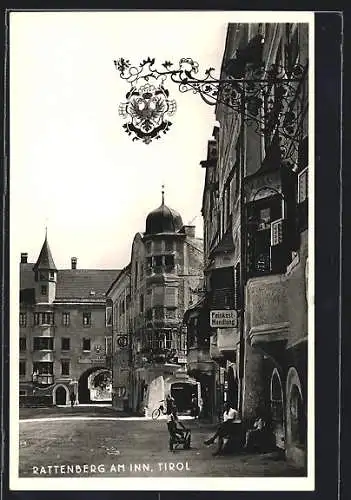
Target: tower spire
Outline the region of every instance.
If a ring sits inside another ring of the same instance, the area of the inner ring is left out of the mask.
[[[163,183],[162,186],[162,192],[161,190],[162,196],[162,205],[164,205],[164,196],[165,192],[164,189],[165,187]]]

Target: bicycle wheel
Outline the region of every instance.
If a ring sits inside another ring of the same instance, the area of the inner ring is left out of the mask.
[[[161,411],[158,407],[157,409],[154,409],[152,413],[152,418],[153,420],[157,420],[159,417],[161,413]]]

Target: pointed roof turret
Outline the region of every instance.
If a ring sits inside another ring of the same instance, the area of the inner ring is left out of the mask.
[[[46,230],[45,239],[42,247],[37,261],[35,265],[34,264],[34,269],[49,270],[57,270],[51,252],[47,239],[47,232]]]

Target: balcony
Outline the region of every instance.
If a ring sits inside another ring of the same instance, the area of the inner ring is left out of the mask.
[[[270,352],[273,348],[268,344],[280,344],[284,345],[288,339],[290,326],[288,312],[287,283],[286,278],[282,275],[268,275],[249,279],[246,289],[246,315],[247,313],[246,329],[245,333],[252,345],[260,345],[261,348]]]
[[[210,336],[210,349],[209,353],[212,360],[220,364],[225,361],[225,359],[218,347],[217,338],[217,334]]]
[[[212,370],[212,365],[213,363],[210,356],[210,352],[209,348],[191,347],[188,352],[187,360],[188,372],[190,373],[195,372],[210,373]]]
[[[217,328],[217,347],[220,353],[227,359],[231,360],[236,351],[237,345],[240,339],[240,332],[239,327],[233,328]]]

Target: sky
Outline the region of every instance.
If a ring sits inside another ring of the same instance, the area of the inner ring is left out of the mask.
[[[36,262],[47,229],[48,239],[56,266],[69,269],[71,256],[77,256],[79,268],[122,268],[129,263],[132,241],[136,232],[145,230],[145,217],[161,203],[161,185],[165,185],[165,203],[180,212],[184,222],[196,224],[196,235],[202,237],[201,206],[205,172],[199,162],[207,157],[207,142],[211,137],[215,121],[214,107],[206,105],[200,97],[191,93],[181,94],[176,85],[170,82],[168,88],[178,105],[171,129],[159,140],[147,145],[139,141],[133,143],[122,127],[124,122],[118,114],[118,108],[130,86],[120,78],[112,61],[122,56],[137,64],[149,55],[161,63],[166,59],[177,63],[181,57],[191,57],[199,62],[200,72],[211,66],[219,70],[223,54],[228,18],[225,12],[192,13],[156,12],[40,12],[10,13],[10,148],[11,252],[28,253],[30,262]]]

